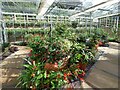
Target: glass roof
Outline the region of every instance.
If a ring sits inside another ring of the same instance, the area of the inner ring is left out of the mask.
[[[87,10],[92,7],[93,8],[95,8],[95,4],[97,7],[97,4],[104,3],[106,1],[111,1],[109,0],[54,0],[53,4],[51,5],[45,13],[44,15],[51,15],[66,16],[70,16],[75,14],[78,13],[85,12],[83,11]],[[37,14],[38,12],[38,7],[43,6],[40,3],[45,0],[2,0],[2,4],[1,7],[2,5],[1,9],[2,7],[2,12],[6,12],[19,13],[30,13]],[[118,9],[119,6],[120,8],[120,4],[117,2],[117,3],[105,6],[106,7],[102,7],[98,9],[94,10],[94,12],[92,12],[92,17],[97,17],[103,15],[114,13],[120,13]],[[80,14],[84,16],[89,16],[89,13],[83,13],[85,14]],[[49,1],[44,3],[48,3],[52,0],[47,0],[45,1]],[[119,1],[117,0],[112,0],[114,1]]]
[[[37,13],[38,3],[39,5],[40,0],[2,0],[2,1],[1,5],[2,3],[1,7],[2,5],[1,9],[2,7],[2,12],[6,12],[19,13]]]
[[[70,16],[75,14],[78,13],[82,12],[92,7],[94,8],[94,6],[98,4],[103,3],[106,1],[109,1],[107,0],[55,0],[55,1],[47,11],[46,14],[50,14],[57,15]],[[118,3],[108,5],[104,7],[98,8],[100,9],[94,10],[94,12],[92,14],[93,17],[96,17],[102,15],[114,13],[118,13],[118,9],[119,3],[117,2]],[[87,15],[88,17],[89,13],[85,13],[83,14],[84,16]],[[115,1],[117,0],[112,0]]]

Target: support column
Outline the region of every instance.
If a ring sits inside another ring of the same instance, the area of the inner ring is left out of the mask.
[[[27,29],[28,27],[28,15],[26,15],[26,19]]]
[[[91,19],[92,15],[92,12],[90,12],[90,32],[91,34],[92,24],[92,17]]]
[[[16,21],[16,14],[14,14],[14,21]]]
[[[85,19],[85,27],[87,30],[87,19]]]
[[[2,26],[1,28],[2,22],[2,12],[0,7],[0,46],[3,42],[2,33]],[[1,48],[0,51],[2,48],[1,46]],[[0,4],[1,4],[1,3],[0,2]],[[2,88],[2,87],[1,86],[1,88]]]
[[[105,21],[105,25],[107,28],[107,17],[104,19],[106,19]]]
[[[47,20],[49,23],[49,17],[48,15]]]
[[[2,18],[2,11],[0,7],[0,44],[6,43],[8,41],[7,38],[7,33],[5,29],[5,23],[3,19],[2,20],[3,16]]]
[[[26,27],[26,18],[24,14],[24,19],[25,29]]]
[[[116,28],[116,31],[118,31],[118,26],[119,20],[119,16],[117,16]]]
[[[52,37],[52,27],[53,29],[52,24],[52,15],[50,15],[50,37]]]

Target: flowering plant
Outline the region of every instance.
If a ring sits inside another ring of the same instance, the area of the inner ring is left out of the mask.
[[[21,74],[19,78],[20,83],[19,81],[18,85],[22,86],[20,87],[36,89],[38,88],[40,89],[51,88],[61,88],[62,85],[72,82],[75,78],[80,78],[85,75],[83,75],[84,71],[84,69],[82,69],[79,63],[79,62],[86,63],[92,58],[90,52],[91,51],[86,50],[86,48],[85,44],[81,44],[76,42],[75,40],[76,40],[74,36],[70,31],[66,30],[68,28],[64,28],[67,27],[63,25],[62,27],[59,26],[55,29],[57,30],[52,32],[55,34],[50,37],[48,36],[50,35],[40,35],[30,36],[32,37],[28,40],[28,44],[31,49],[30,53],[29,53],[27,58],[25,59],[26,63],[24,66],[25,68]],[[73,37],[67,36],[71,34]],[[68,38],[70,37],[71,39]],[[79,76],[80,75],[81,75],[83,76]]]

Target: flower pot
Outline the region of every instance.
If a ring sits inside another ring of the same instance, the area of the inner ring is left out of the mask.
[[[14,51],[18,51],[18,47],[14,47]]]
[[[55,66],[55,64],[47,63],[46,63],[44,67],[44,69],[46,69],[48,71],[58,71],[58,67]]]
[[[36,88],[31,88],[31,90],[36,90]]]
[[[87,63],[85,63],[79,62],[77,65],[79,69],[84,70],[86,69]]]
[[[103,46],[103,42],[101,41],[99,41],[99,46]]]
[[[48,84],[46,84],[41,87],[45,89],[46,89],[50,88],[50,85]]]
[[[95,45],[95,49],[98,50],[99,44],[99,43]]]
[[[74,90],[74,87],[70,84],[64,89],[67,90]]]
[[[45,63],[44,69],[46,69],[48,71],[56,71],[65,69],[67,64],[70,57],[69,55],[68,57],[66,57],[62,59],[63,63],[64,64],[60,66],[62,67],[58,67],[58,65],[50,63]]]

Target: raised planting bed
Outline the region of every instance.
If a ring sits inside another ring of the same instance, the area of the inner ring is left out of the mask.
[[[28,45],[31,49],[30,53],[28,55],[25,60],[26,61],[24,65],[25,68],[21,74],[19,78],[19,82],[17,86],[21,87],[22,88],[31,88],[32,90],[41,89],[47,89],[45,88],[51,89],[56,88],[60,88],[65,85],[73,82],[77,80],[83,80],[84,77],[86,72],[88,72],[92,66],[95,62],[96,61],[95,58],[98,49],[99,43],[96,43],[100,40],[94,38],[98,36],[93,35],[89,35],[89,41],[86,45],[86,40],[85,42],[78,40],[77,41],[77,36],[74,32],[67,29],[66,26],[67,25],[58,25],[57,27],[56,25],[55,31],[52,31],[52,36],[51,34],[45,35],[40,35],[30,36],[32,37],[28,39]]]

